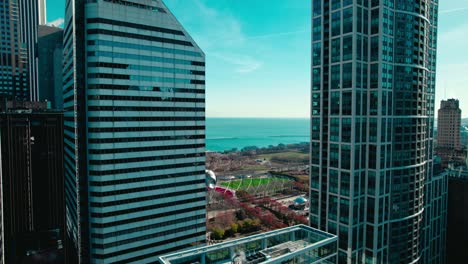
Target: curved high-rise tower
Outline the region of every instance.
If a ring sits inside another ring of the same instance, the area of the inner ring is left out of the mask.
[[[429,263],[429,259],[437,263],[438,258],[442,259],[442,252],[428,245],[429,221],[425,214],[425,194],[425,186],[432,178],[433,134],[437,20],[438,0],[312,0],[312,44],[311,173],[311,225],[339,235],[339,263]]]

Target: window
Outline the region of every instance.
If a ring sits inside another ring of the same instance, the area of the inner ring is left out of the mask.
[[[339,155],[340,157],[339,149],[339,145],[337,144],[330,144],[330,166],[335,168],[339,168]]]
[[[322,11],[322,5],[321,7],[322,0],[314,0],[313,3],[313,16],[317,16],[321,15]]]
[[[340,113],[340,92],[332,92],[331,95],[331,115],[339,115]]]
[[[343,34],[349,33],[352,32],[353,26],[353,9],[351,6],[350,8],[344,9],[343,12]]]
[[[336,36],[341,34],[341,11],[337,11],[332,14],[332,36]]]
[[[330,141],[338,142],[340,138],[340,119],[338,118],[331,118],[330,133]]]
[[[350,92],[343,92],[342,99],[342,114],[345,115],[351,115],[352,113],[352,93]]]
[[[312,118],[311,122],[312,124],[312,136],[311,134],[312,140],[320,140],[320,118]]]
[[[380,23],[379,16],[379,9],[377,8],[378,9],[373,9],[371,12],[371,34],[378,34],[379,32],[379,21]]]
[[[346,145],[344,143],[341,147],[341,168],[346,170],[350,170],[351,160],[351,149],[350,145]],[[349,136],[350,138],[351,133],[351,129],[349,129],[346,136]],[[348,177],[348,185],[347,187],[349,191],[349,175]]]
[[[371,38],[371,61],[378,61],[379,59],[379,37],[377,36],[375,36]]]
[[[341,88],[340,81],[341,74],[339,73],[341,72],[340,65],[333,65],[331,68],[331,89],[339,89]]]
[[[343,38],[343,61],[351,60],[352,59],[353,49],[353,44],[352,46],[353,41],[352,36],[347,36]]]
[[[347,64],[343,64],[343,83],[342,88],[351,88],[352,86],[352,78],[353,74],[352,69],[352,63],[345,63]]]
[[[313,65],[316,66],[320,65],[321,63],[321,44],[320,42],[318,43],[314,43],[313,46]]]
[[[315,91],[320,90],[321,84],[321,69],[319,68],[314,68],[313,71],[312,75],[313,85],[313,90]]]
[[[313,28],[313,41],[316,41],[321,40],[322,35],[322,31],[321,17],[318,17],[313,20],[314,25]]]
[[[332,5],[331,3],[332,9],[333,10],[340,8],[341,8],[341,0],[332,0]]]
[[[331,58],[333,64],[335,62],[340,62],[341,58],[341,40],[340,38],[336,38],[332,40]]]

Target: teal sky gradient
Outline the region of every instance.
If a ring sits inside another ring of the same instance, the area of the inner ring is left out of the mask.
[[[204,51],[207,57],[207,85],[207,117],[309,117],[310,101],[310,0],[164,0],[165,3]],[[443,98],[459,98],[464,117],[468,117],[468,0],[459,0],[455,1],[441,0],[439,20],[438,67],[436,94],[436,109]],[[48,22],[56,21],[60,24],[64,11],[64,0],[47,0]]]

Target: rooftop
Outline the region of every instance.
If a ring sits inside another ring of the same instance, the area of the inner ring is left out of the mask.
[[[461,167],[453,168],[449,169],[449,177],[453,178],[457,178],[468,179],[468,166],[459,166]]]
[[[335,259],[337,251],[337,236],[303,225],[294,226],[264,233],[209,246],[202,247],[176,253],[160,257],[161,264],[197,264],[214,263],[218,264],[237,263],[245,263],[249,264],[258,263],[280,263],[290,260],[302,260],[298,263],[328,263],[336,263]]]

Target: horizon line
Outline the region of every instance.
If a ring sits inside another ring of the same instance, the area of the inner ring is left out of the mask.
[[[260,119],[274,119],[272,118],[279,119],[307,119],[311,117],[254,117],[250,116],[246,117],[245,116],[231,117],[213,116],[206,116],[206,118],[233,118],[231,119],[238,118],[243,118]]]
[[[206,118],[221,118],[232,119],[237,118],[256,119],[308,119],[312,117],[272,117],[274,116],[268,117],[264,117],[240,116],[229,117],[217,116],[206,116]],[[461,119],[468,119],[468,116],[464,117],[462,115]],[[437,117],[434,117],[434,120],[437,120]]]

